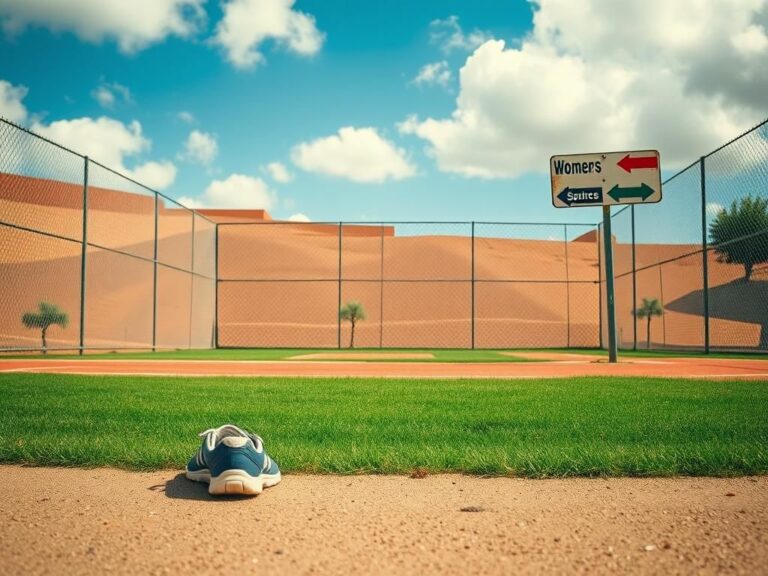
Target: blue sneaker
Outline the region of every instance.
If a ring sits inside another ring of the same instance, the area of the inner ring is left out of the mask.
[[[200,434],[203,439],[201,447],[188,463],[186,469],[186,478],[195,481],[209,483],[209,493],[213,495],[235,494],[254,495],[261,493],[263,488],[273,486],[280,482],[281,474],[277,464],[265,453],[262,438],[233,425],[227,424],[215,429],[210,429]]]

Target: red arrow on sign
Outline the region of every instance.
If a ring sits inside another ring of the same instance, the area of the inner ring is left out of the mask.
[[[639,169],[658,168],[658,159],[656,156],[638,157],[632,157],[628,154],[616,164],[629,173],[634,169]]]

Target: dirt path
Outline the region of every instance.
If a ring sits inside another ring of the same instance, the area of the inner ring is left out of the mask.
[[[595,363],[588,359],[575,359],[568,355],[565,360],[553,362],[459,363],[417,362],[400,363],[395,362],[270,361],[149,360],[73,359],[0,359],[0,373],[29,372],[82,374],[115,374],[209,376],[297,376],[354,377],[481,378],[548,378],[586,376],[684,377],[726,379],[768,379],[768,360],[697,358],[630,359],[620,364]]]
[[[557,573],[768,573],[768,477],[729,479],[581,479],[557,480],[485,479],[446,474],[422,479],[386,476],[287,476],[281,484],[252,499],[210,499],[204,486],[189,482],[177,471],[134,473],[108,469],[81,470],[0,466],[6,492],[0,504],[0,574],[195,573],[256,573],[279,574],[331,573],[466,574]]]

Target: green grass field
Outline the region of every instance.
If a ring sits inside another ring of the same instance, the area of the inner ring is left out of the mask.
[[[89,354],[84,356],[52,353],[47,355],[0,355],[0,359],[5,358],[58,358],[117,359],[198,360],[269,361],[286,360],[296,356],[312,354],[341,352],[346,354],[351,353],[429,353],[433,355],[432,359],[410,360],[416,362],[527,362],[534,361],[514,354],[529,352],[548,352],[607,356],[607,351],[599,349],[562,349],[498,350],[476,349],[401,349],[357,348],[353,350],[339,349],[220,349],[117,352],[106,352],[102,354]],[[712,353],[706,356],[702,353],[688,352],[654,351],[639,350],[637,351],[620,351],[620,357],[648,357],[671,358],[678,357],[759,359],[768,360],[768,354],[742,353]],[[408,360],[394,359],[378,361],[408,362]]]
[[[420,466],[433,473],[452,471],[480,474],[536,477],[616,475],[735,475],[768,473],[768,381],[732,382],[629,378],[583,378],[564,380],[475,380],[453,381],[280,378],[240,379],[0,374],[0,462],[71,466],[115,466],[136,469],[181,468],[198,446],[197,432],[231,421],[262,434],[270,453],[286,472],[355,473],[407,473]]]

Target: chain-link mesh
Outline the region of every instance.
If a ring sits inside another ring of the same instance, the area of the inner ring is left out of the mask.
[[[351,322],[338,320],[338,308],[352,301],[362,304],[367,318],[355,323],[354,346],[370,348],[428,348],[597,346],[599,293],[596,236],[593,225],[544,225],[455,223],[310,224],[258,223],[219,225],[219,345],[227,347],[349,347],[352,343]]]
[[[569,347],[572,340],[582,342],[591,330],[589,322],[582,313],[586,310],[594,311],[598,303],[597,292],[591,300],[587,286],[596,286],[593,266],[597,263],[594,248],[594,238],[583,238],[590,228],[571,226],[571,235],[566,224],[527,224],[481,223],[475,226],[476,346],[483,348],[543,347]],[[594,330],[596,334],[597,324],[594,320]],[[573,312],[575,322],[570,321]],[[590,345],[597,346],[596,340]],[[580,287],[572,292],[574,286]]]
[[[568,312],[567,337],[568,347],[587,348],[599,346],[599,310],[600,302],[598,233],[595,226],[568,224],[565,228],[566,248]]]
[[[194,264],[193,269],[196,274],[209,279],[215,279],[216,273],[216,225],[209,220],[195,213],[194,220],[194,240],[193,244],[194,258]]]
[[[768,350],[768,123],[763,125],[730,143],[705,158],[706,192],[706,212],[708,241],[711,247],[708,253],[709,282],[708,305],[711,347],[716,348]]]
[[[157,259],[159,263],[188,271],[192,270],[193,246],[193,235],[194,213],[172,200],[159,196],[158,200],[157,229]]]
[[[341,228],[338,224],[265,222],[253,224],[220,224],[218,235],[218,341],[220,347],[336,347],[338,343],[338,314]]]
[[[385,235],[383,244],[384,278],[382,311],[383,317],[382,346],[396,348],[467,348],[472,346],[472,228],[470,223],[395,223],[392,235]]]
[[[190,327],[189,347],[194,348],[210,348],[215,346],[216,317],[215,313],[216,291],[216,225],[207,219],[195,213],[193,224],[193,267]]]
[[[0,350],[109,349],[209,347],[213,346],[215,295],[215,224],[125,176],[10,123],[0,119],[0,292],[4,295],[0,318]]]
[[[666,181],[663,188],[663,201],[659,204],[635,206],[636,264],[636,309],[640,315],[637,319],[638,347],[689,349],[702,349],[704,342],[704,314],[702,294],[704,283],[701,214],[701,183],[699,165],[695,163]],[[648,318],[642,310],[651,308],[645,302],[657,300],[664,311],[661,316],[651,316],[651,337],[648,343]]]
[[[91,161],[88,168],[88,224],[87,231],[89,244],[151,260],[154,258],[155,244],[155,193],[116,172],[95,162]]]
[[[711,350],[709,349],[768,350],[768,247],[768,126],[764,123],[664,181],[662,204],[640,205],[614,213],[612,217],[615,250],[617,335],[620,347]],[[628,225],[621,217],[634,212],[634,240],[626,241]],[[603,343],[608,342],[605,330],[605,291],[604,275],[601,279]],[[653,301],[657,302],[663,314],[647,314],[653,307]],[[637,295],[631,308],[626,305],[632,291]],[[638,336],[630,335],[629,319],[636,324],[630,328]],[[627,268],[633,253],[634,267]]]
[[[229,281],[221,280],[218,286],[218,338],[220,347],[302,347],[311,348],[334,347],[338,346],[338,286],[337,282],[317,281],[247,281],[241,280]]]
[[[40,315],[40,303],[54,304],[67,315],[66,327],[56,323],[47,330],[47,348],[77,348],[79,340],[80,270],[82,247],[79,243],[22,230],[0,224],[0,292],[2,299],[0,310],[0,349],[36,349],[42,346],[41,333],[43,327],[34,321],[25,323],[23,319],[26,313]]]
[[[38,137],[9,123],[0,121],[0,214],[4,223],[80,241],[82,236],[84,159],[53,143]]]
[[[611,216],[612,239],[613,243],[615,304],[617,339],[617,344],[620,349],[630,349],[634,347],[634,318],[633,263],[634,248],[633,241],[633,215],[631,207],[627,206],[613,212]]]
[[[87,253],[85,315],[86,347],[120,349],[153,347],[153,262],[108,250],[89,246]]]
[[[350,345],[351,325],[339,319],[339,307],[352,300],[363,304],[367,319],[356,324],[355,345],[365,347],[520,347],[593,346],[606,344],[605,282],[600,229],[570,224],[416,223],[373,224],[301,223],[215,224],[121,174],[3,120],[0,124],[0,287],[5,298],[0,314],[0,350],[31,350],[48,349],[198,347],[221,346],[286,346],[333,347]],[[663,203],[615,211],[612,219],[619,346],[628,347],[768,350],[768,139],[768,126],[764,123],[665,181]],[[637,317],[645,302],[656,300],[664,314]]]
[[[52,349],[76,347],[79,343],[80,323],[80,285],[84,160],[62,148],[8,123],[0,122],[0,294],[2,298],[0,309],[0,349]]]

